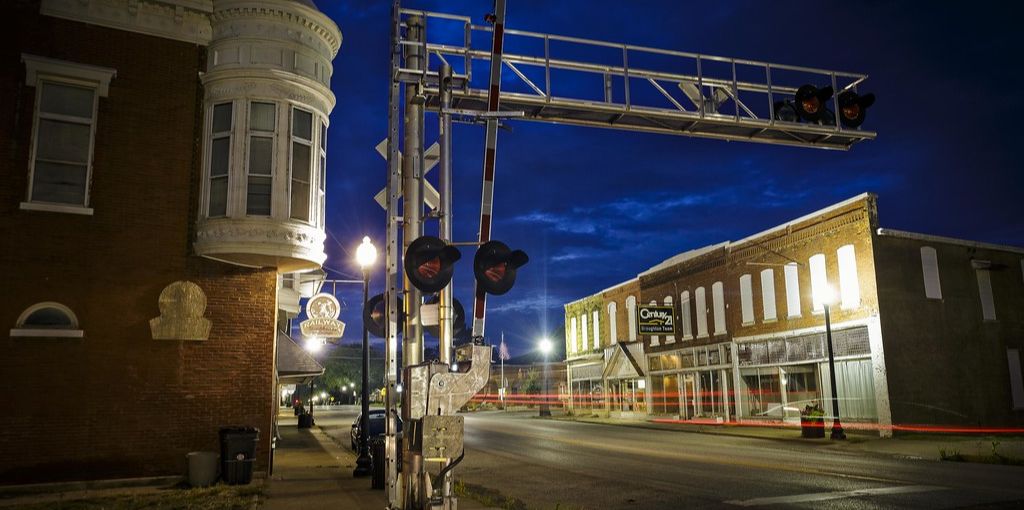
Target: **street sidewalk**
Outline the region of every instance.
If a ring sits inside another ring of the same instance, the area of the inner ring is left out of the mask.
[[[371,477],[355,478],[352,473],[355,466],[356,456],[350,449],[340,447],[327,435],[317,427],[298,430],[294,419],[282,419],[277,423],[280,435],[275,453],[274,472],[267,480],[261,510],[311,510],[326,509],[359,510],[363,509],[382,510],[386,508],[386,492],[382,490],[371,490]],[[486,508],[479,503],[466,498],[460,498],[458,502],[460,510],[482,510]]]
[[[556,416],[555,419],[661,430],[735,436],[770,440],[791,441],[833,449],[865,452],[904,458],[938,460],[959,455],[970,460],[980,458],[994,458],[994,453],[1006,458],[1024,461],[1024,436],[970,435],[930,433],[904,433],[892,438],[881,438],[873,431],[846,430],[848,439],[844,441],[833,441],[828,438],[828,426],[825,439],[808,439],[800,437],[800,427],[751,425],[745,424],[687,423],[670,420],[630,419],[603,418],[594,416]]]

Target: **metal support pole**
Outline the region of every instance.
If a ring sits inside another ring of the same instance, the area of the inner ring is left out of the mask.
[[[831,385],[832,408],[834,420],[831,432],[830,438],[834,440],[845,440],[846,436],[840,422],[840,418],[839,405],[837,393],[837,383],[834,360],[834,355],[830,321],[830,314],[829,305],[823,303],[825,319],[829,366],[831,381]]]
[[[398,283],[398,205],[400,189],[400,174],[398,145],[399,137],[399,106],[400,84],[397,78],[401,57],[400,34],[400,0],[393,0],[392,6],[390,71],[389,82],[387,171],[385,204],[387,217],[386,221],[385,266],[387,311],[385,352],[386,364],[386,385],[384,396],[386,412],[385,441],[385,459],[374,459],[374,462],[386,462],[385,468],[387,501],[390,508],[401,507],[402,503],[397,466],[398,452],[397,410],[396,401],[398,378],[398,311],[397,307],[399,290]]]
[[[368,441],[369,415],[369,363],[368,330],[365,319],[363,323],[362,351],[361,412],[359,442],[359,452],[353,475],[358,477],[363,476],[369,476],[372,472]],[[363,299],[364,307],[368,300],[369,268],[363,267]]]
[[[439,73],[440,109],[439,118],[440,172],[439,185],[441,198],[439,208],[439,238],[450,243],[452,239],[452,190],[451,115],[443,112],[451,108],[451,93],[452,69],[448,63],[442,63]],[[453,283],[449,283],[440,293],[439,308],[439,327],[440,331],[439,348],[439,358],[442,363],[450,364],[453,340]]]

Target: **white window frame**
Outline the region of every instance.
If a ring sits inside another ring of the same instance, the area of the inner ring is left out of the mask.
[[[318,117],[314,111],[296,106],[291,104],[289,111],[289,123],[290,127],[288,153],[289,151],[288,166],[289,174],[287,198],[288,202],[288,220],[314,225],[319,223],[319,214],[317,196],[319,191],[315,189],[317,177],[316,173],[319,165],[320,148],[314,149],[314,144],[317,140]],[[295,144],[305,145],[309,150],[308,181],[300,181],[295,177],[294,168],[294,152]],[[292,198],[296,181],[307,185],[307,205],[305,219],[294,217]],[[297,111],[310,115],[310,139],[300,138],[296,133],[295,120]]]
[[[812,314],[822,314],[824,310],[821,298],[827,289],[828,284],[825,254],[819,253],[810,257],[808,262],[811,279],[812,309]]]
[[[942,299],[941,285],[941,281],[937,259],[937,252],[935,248],[930,246],[921,246],[920,252],[925,293],[926,299]]]
[[[80,338],[84,337],[84,332],[80,328],[80,324],[76,315],[69,307],[57,302],[41,302],[31,306],[22,312],[16,322],[15,328],[10,329],[10,337],[58,338]],[[32,327],[24,323],[34,312],[47,308],[52,308],[58,310],[68,317],[71,323],[71,327],[67,328],[44,328]]]
[[[584,313],[580,315],[580,322],[582,337],[582,348],[585,352],[589,349],[588,342],[589,344],[588,324],[587,319],[587,315],[584,311]]]
[[[208,111],[209,122],[207,124],[208,135],[205,150],[205,175],[201,216],[205,218],[219,218],[230,217],[232,213],[231,201],[233,190],[231,189],[232,183],[232,164],[235,154],[233,149],[234,139],[234,132],[237,116],[237,105],[235,101],[228,100],[222,102],[218,102],[211,105]],[[211,216],[210,211],[213,176],[213,141],[224,138],[228,139],[228,152],[227,175],[215,177],[226,180],[225,212],[223,216]],[[230,105],[231,111],[230,126],[226,132],[214,132],[214,112],[217,106]]]
[[[787,314],[787,318],[799,318],[802,316],[799,279],[799,267],[797,263],[793,262],[785,264],[784,271],[786,292]]]
[[[23,53],[20,57],[26,68],[26,85],[35,88],[35,93],[26,200],[20,203],[19,209],[88,215],[92,215],[95,211],[89,206],[91,202],[91,190],[99,98],[108,96],[110,81],[117,75],[114,69],[53,59]],[[88,124],[90,128],[89,150],[86,162],[85,188],[82,205],[36,201],[32,200],[39,132],[40,117],[80,124]],[[42,88],[45,83],[75,86],[93,90],[92,119],[41,113]]]
[[[593,349],[597,350],[601,348],[600,337],[599,314],[599,310],[595,310],[592,312],[593,332]]]
[[[695,291],[695,298],[697,334],[697,338],[705,338],[709,336],[708,331],[707,314],[708,312],[706,300],[706,291],[704,287],[698,287]]]
[[[727,333],[725,312],[724,295],[724,284],[720,280],[712,284],[713,307],[714,315],[714,336],[723,335]]]
[[[576,317],[570,317],[570,332],[569,351],[574,354],[578,352],[577,337],[578,337],[577,322]]]
[[[276,212],[275,201],[275,188],[276,172],[278,165],[277,157],[278,151],[278,136],[282,120],[280,103],[274,99],[252,98],[247,101],[247,105],[245,113],[246,129],[245,175],[244,192],[245,200],[242,210],[243,216],[261,218],[274,217]],[[270,210],[268,214],[254,214],[249,212],[249,193],[250,181],[253,177],[270,179]],[[270,174],[252,174],[250,166],[252,159],[252,138],[267,138],[271,140],[270,169]],[[275,114],[273,131],[254,130],[252,126],[252,110],[255,103],[274,105]]]
[[[665,306],[673,307],[673,311],[672,313],[674,317],[673,297],[670,295],[665,297],[663,302]],[[667,344],[671,343],[675,343],[676,339],[675,335],[666,335],[665,342]]]
[[[856,259],[855,249],[852,244],[847,244],[837,249],[837,256],[839,275],[839,281],[841,305],[842,309],[850,310],[860,306],[860,290]]]
[[[629,295],[626,300],[627,314],[628,329],[629,328],[628,338],[631,342],[637,340],[637,301],[635,296]]]
[[[690,340],[693,338],[693,334],[691,322],[691,312],[690,295],[689,291],[683,291],[680,296],[681,324],[682,322],[682,340]]]
[[[774,269],[768,268],[761,271],[760,276],[761,282],[763,317],[763,322],[768,323],[777,321],[777,306],[774,281]]]
[[[318,171],[316,176],[317,182],[317,189],[316,196],[317,198],[315,211],[319,219],[318,227],[325,228],[326,193],[326,182],[327,160],[326,151],[328,124],[326,120],[320,120],[319,145],[317,165]]]
[[[993,322],[997,320],[993,292],[991,282],[991,271],[987,269],[977,269],[975,270],[979,292],[979,296],[982,309],[983,322]]]
[[[739,280],[740,284],[742,326],[752,326],[755,322],[753,306],[752,276],[749,274],[742,274]]]
[[[610,343],[613,344],[618,343],[617,328],[617,319],[616,315],[617,311],[617,305],[615,301],[611,301],[607,306],[607,311],[609,318],[609,333]]]

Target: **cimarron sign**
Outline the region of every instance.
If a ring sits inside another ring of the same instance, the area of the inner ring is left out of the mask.
[[[638,334],[643,335],[658,335],[662,334],[673,335],[674,333],[673,306],[646,305],[638,305],[638,322],[637,322]]]
[[[340,313],[340,304],[332,294],[320,293],[310,298],[306,306],[306,311],[309,319],[300,323],[300,330],[305,337],[340,338],[344,332],[345,324],[337,319]]]

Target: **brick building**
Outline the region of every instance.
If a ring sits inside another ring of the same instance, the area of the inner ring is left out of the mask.
[[[327,117],[335,103],[329,88],[332,61],[342,42],[338,27],[307,0],[16,0],[7,5],[3,31],[10,42],[0,49],[0,169],[0,225],[6,244],[0,255],[5,285],[0,297],[0,321],[10,332],[2,336],[5,413],[0,418],[0,484],[99,478],[182,475],[189,450],[218,450],[218,428],[229,424],[259,427],[256,471],[266,471],[278,392],[275,368],[276,331],[301,294],[297,278],[281,275],[317,269],[324,260],[324,196]],[[286,280],[295,302],[277,297]]]
[[[614,288],[631,288],[614,296],[607,290],[565,305],[572,402],[577,412],[662,414],[683,419],[797,421],[803,407],[814,402],[830,408],[830,383],[822,302],[832,289],[836,296],[831,311],[840,417],[891,434],[894,424],[1024,425],[1024,390],[1021,379],[1021,340],[1024,336],[1024,253],[1023,249],[879,229],[875,196],[864,194],[741,240],[722,243],[682,253],[638,274],[637,278]],[[614,349],[625,337],[594,328],[589,342],[576,323],[635,323],[635,302],[673,306],[675,335],[645,335],[637,345],[643,351],[634,365],[636,382],[614,386]],[[573,380],[576,368],[593,376],[591,388],[600,383],[607,395],[582,405],[588,387]],[[594,356],[600,346],[605,356]]]

